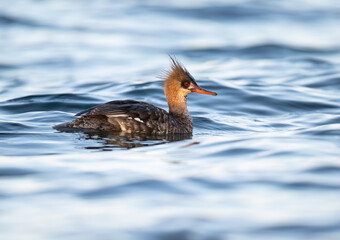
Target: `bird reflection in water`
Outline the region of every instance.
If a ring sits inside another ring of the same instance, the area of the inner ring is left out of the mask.
[[[84,131],[82,135],[81,135],[79,139],[88,140],[96,140],[101,146],[88,146],[84,149],[97,149],[105,151],[109,151],[115,149],[129,149],[139,147],[152,146],[164,144],[166,143],[180,141],[193,138],[191,133],[167,134],[157,134],[151,135],[134,133],[118,132],[93,131],[92,131]]]

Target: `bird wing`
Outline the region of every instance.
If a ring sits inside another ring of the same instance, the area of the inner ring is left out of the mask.
[[[95,106],[79,113],[75,115],[78,116],[102,115],[109,117],[121,117],[132,118],[138,121],[139,120],[145,122],[149,120],[163,121],[168,114],[165,110],[162,109],[145,102],[136,101],[132,100],[118,100],[116,101],[112,101],[101,105]]]

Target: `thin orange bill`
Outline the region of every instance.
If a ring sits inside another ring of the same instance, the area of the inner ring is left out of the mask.
[[[197,88],[195,88],[190,91],[203,94],[214,95],[212,96],[217,96],[217,93],[209,91],[206,90],[199,87]]]

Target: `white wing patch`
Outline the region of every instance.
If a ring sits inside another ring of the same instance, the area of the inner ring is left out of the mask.
[[[115,115],[105,115],[108,117],[128,117],[129,120],[135,119],[134,120],[139,122],[144,123],[144,121],[137,117],[135,118],[129,117],[128,115],[124,114],[119,114]]]
[[[105,115],[108,117],[126,117],[129,115],[123,114],[119,114],[115,115]]]
[[[139,122],[144,123],[140,118],[135,118],[133,119]]]

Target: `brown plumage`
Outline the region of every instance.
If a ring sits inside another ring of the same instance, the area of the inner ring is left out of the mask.
[[[179,133],[191,133],[193,128],[192,120],[187,108],[187,95],[192,92],[202,93],[216,96],[218,94],[203,89],[199,87],[189,72],[177,61],[170,57],[172,63],[171,68],[166,75],[164,85],[164,89],[169,108],[169,113],[162,109],[145,102],[130,100],[123,100],[113,101],[90,108],[75,115],[80,117],[71,122],[63,123],[53,127],[60,131],[69,131],[95,129],[96,130],[133,133],[158,134]]]

